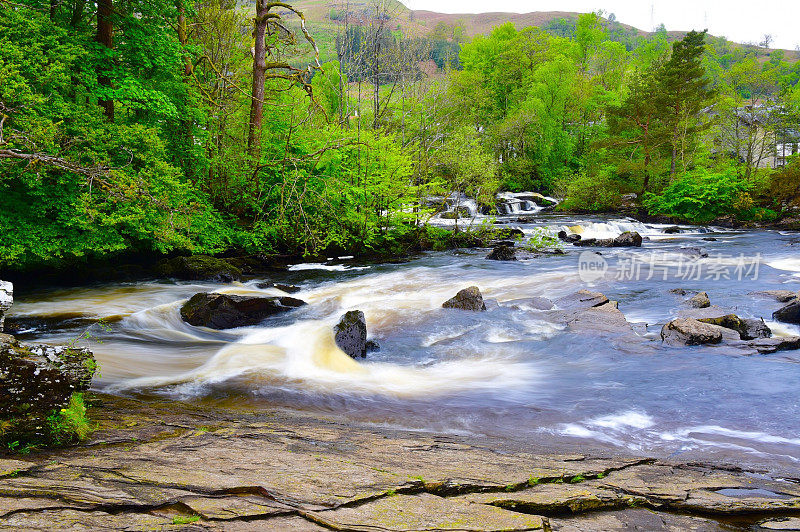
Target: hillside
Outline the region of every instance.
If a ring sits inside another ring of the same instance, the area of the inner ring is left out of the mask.
[[[462,26],[466,37],[490,33],[492,28],[511,21],[518,29],[529,27],[546,27],[562,21],[575,21],[580,14],[575,12],[547,11],[523,13],[501,12],[475,13],[442,13],[425,10],[410,10],[399,1],[393,0],[388,3],[387,13],[390,18],[389,27],[393,29],[403,29],[406,34],[423,37],[430,35],[439,25]],[[303,11],[312,30],[320,42],[320,50],[324,61],[333,57],[334,32],[337,25],[337,17],[348,7],[351,14],[350,22],[357,24],[369,17],[374,10],[374,2],[369,0],[297,0],[293,4]],[[628,35],[646,37],[650,32],[617,21],[612,23],[616,30]],[[767,58],[774,50],[743,44],[738,45],[755,51],[758,57]],[[668,31],[669,40],[682,39],[689,27],[684,31]],[[786,50],[786,58],[798,60],[800,56],[799,52]]]

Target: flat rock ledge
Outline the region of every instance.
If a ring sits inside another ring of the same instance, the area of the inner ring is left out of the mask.
[[[580,454],[545,454],[498,440],[410,432],[328,420],[301,413],[194,406],[165,400],[142,401],[95,394],[89,415],[101,424],[91,441],[78,447],[37,454],[0,457],[0,529],[50,530],[54,529],[199,530],[495,531],[502,530],[730,530],[732,519],[744,530],[775,530],[800,516],[800,479],[755,475],[734,467],[722,468],[697,463],[685,464],[635,457],[596,457]]]

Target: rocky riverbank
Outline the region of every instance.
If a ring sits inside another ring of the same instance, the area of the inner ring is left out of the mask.
[[[788,530],[800,528],[800,478],[772,478],[759,472],[697,463],[685,464],[635,457],[541,452],[534,441],[523,448],[492,439],[391,430],[280,410],[249,410],[232,405],[207,407],[159,400],[142,401],[98,394],[91,400],[90,414],[100,425],[90,441],[76,448],[0,459],[0,528],[31,529],[101,529],[152,530],[175,528],[237,530],[620,530]]]

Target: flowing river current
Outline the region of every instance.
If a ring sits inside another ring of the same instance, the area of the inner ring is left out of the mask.
[[[85,342],[99,360],[101,376],[95,383],[95,389],[144,397],[162,394],[184,400],[297,408],[358,421],[412,429],[495,436],[558,448],[612,448],[621,452],[684,459],[723,459],[796,468],[800,459],[800,350],[753,356],[724,346],[673,347],[661,344],[659,329],[685,307],[684,300],[696,291],[707,291],[712,302],[743,317],[764,317],[775,335],[800,334],[799,327],[771,322],[771,314],[783,304],[752,291],[800,289],[800,238],[775,231],[728,231],[717,228],[684,228],[680,234],[664,234],[664,227],[625,220],[537,215],[537,223],[516,224],[529,234],[544,226],[553,232],[565,226],[586,236],[611,237],[633,229],[648,237],[641,248],[599,249],[611,268],[603,278],[588,279],[578,271],[581,248],[566,247],[567,254],[533,257],[514,262],[485,261],[486,250],[428,253],[403,264],[362,265],[345,262],[297,265],[266,280],[299,285],[302,291],[292,295],[309,304],[256,326],[220,331],[189,326],[180,319],[179,308],[193,293],[211,291],[251,295],[287,295],[274,288],[258,289],[259,279],[239,283],[153,282],[102,285],[25,293],[20,285],[11,316],[18,318],[85,316],[110,319],[110,330],[91,328],[98,341]],[[614,332],[575,331],[546,318],[528,301],[536,295],[556,299],[584,288],[603,293],[616,302],[633,328],[634,340],[618,341]],[[370,335],[381,349],[356,362],[334,346],[332,327],[345,311],[355,309],[364,311]],[[470,284],[480,287],[489,311],[476,313],[441,308],[442,302]],[[34,327],[24,336],[27,341],[67,343],[81,331]],[[677,287],[689,291],[684,298],[669,291]],[[684,257],[693,257],[693,270],[684,267]],[[709,256],[697,260],[697,249],[701,248]]]

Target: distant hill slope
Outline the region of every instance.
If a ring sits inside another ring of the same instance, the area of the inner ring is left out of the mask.
[[[560,19],[576,20],[581,13],[556,11],[520,13],[502,12],[449,14],[425,10],[411,10],[397,0],[390,0],[388,9],[389,21],[388,27],[392,29],[402,28],[412,35],[427,36],[441,23],[463,26],[467,37],[490,33],[493,28],[510,21],[519,29],[533,26],[544,27]],[[333,51],[333,47],[328,50],[326,45],[333,42],[331,30],[335,30],[337,22],[335,18],[344,11],[344,7],[349,4],[350,18],[357,18],[360,13],[365,17],[372,13],[375,3],[371,0],[316,0],[295,0],[292,4],[304,12],[310,27],[327,34],[321,36],[322,43],[321,52],[326,59]],[[651,33],[616,21],[615,26],[630,34],[646,36]],[[754,49],[759,57],[767,58],[773,50],[746,45],[740,45]],[[691,27],[684,31],[668,31],[668,35],[671,40],[681,39]],[[800,53],[793,51],[786,51],[787,59],[794,57],[800,60]]]

